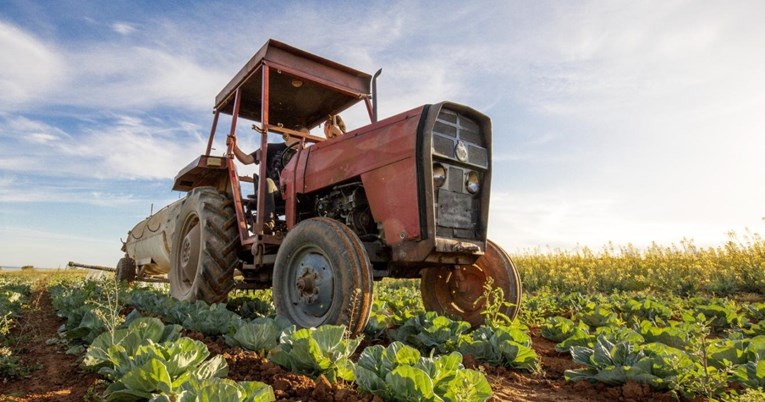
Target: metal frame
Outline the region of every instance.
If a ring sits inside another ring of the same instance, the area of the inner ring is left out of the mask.
[[[267,167],[265,162],[267,158],[268,132],[276,132],[298,139],[302,142],[320,142],[326,139],[269,124],[270,104],[271,97],[270,88],[271,69],[276,69],[279,74],[285,73],[299,79],[308,81],[334,92],[357,98],[353,102],[345,106],[347,108],[363,100],[370,118],[370,122],[374,123],[376,118],[370,94],[362,94],[350,87],[311,74],[309,67],[307,72],[265,59],[269,46],[295,53],[309,61],[326,67],[331,73],[333,68],[344,73],[356,71],[349,68],[278,42],[271,40],[262,48],[236,77],[227,86],[216,99],[216,106],[205,155],[210,156],[213,142],[217,129],[220,113],[229,107],[230,95],[225,95],[227,90],[233,90],[234,101],[231,113],[232,117],[229,136],[234,137],[242,105],[242,88],[252,79],[260,75],[261,85],[261,93],[260,128],[252,127],[261,134],[260,147],[258,155],[258,174],[260,178],[257,190],[257,205],[256,220],[252,235],[250,236],[243,206],[240,183],[234,160],[233,146],[229,144],[226,150],[228,177],[236,215],[241,245],[250,246],[255,259],[255,266],[262,265],[265,252],[265,245],[277,245],[281,243],[281,238],[264,233],[265,215],[265,198],[267,190]],[[294,208],[288,205],[286,213],[289,228],[295,223]]]

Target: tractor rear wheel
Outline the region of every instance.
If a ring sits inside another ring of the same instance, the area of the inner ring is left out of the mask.
[[[513,305],[500,310],[510,318],[515,318],[520,308],[522,288],[518,271],[505,251],[493,242],[487,240],[487,251],[472,265],[436,267],[423,270],[420,288],[424,306],[427,310],[458,317],[476,326],[481,325],[485,320],[481,313],[484,309],[486,301],[482,296],[484,291],[484,285],[489,278],[493,279],[493,287],[502,289],[504,299]]]
[[[345,324],[353,335],[363,331],[368,319],[372,301],[373,280],[372,267],[362,243],[356,234],[344,224],[329,218],[313,218],[301,222],[288,232],[278,251],[274,267],[273,282],[273,298],[277,313],[289,319],[299,327],[317,327],[324,324]]]
[[[115,274],[115,280],[120,281],[131,282],[135,280],[136,276],[136,267],[135,260],[129,257],[122,257],[118,262]]]
[[[169,273],[170,293],[176,299],[187,301],[203,300],[208,303],[216,303],[225,300],[229,292],[234,286],[234,271],[238,263],[237,250],[239,243],[236,217],[233,207],[233,203],[225,193],[219,193],[214,187],[200,187],[192,190],[178,210],[175,220],[175,230],[173,234],[171,254],[171,268]]]

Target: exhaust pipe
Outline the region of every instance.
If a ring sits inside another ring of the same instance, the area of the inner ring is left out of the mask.
[[[377,80],[379,76],[380,76],[382,72],[382,67],[373,75],[372,82],[372,91],[373,113],[373,123],[378,122],[378,109],[377,88]]]

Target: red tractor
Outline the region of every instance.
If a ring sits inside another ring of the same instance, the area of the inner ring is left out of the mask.
[[[188,192],[186,196],[139,223],[129,233],[117,271],[118,279],[150,279],[167,273],[172,296],[182,300],[221,302],[233,288],[251,289],[271,287],[277,312],[301,327],[346,323],[354,334],[362,331],[367,321],[373,295],[373,281],[386,277],[421,278],[421,293],[426,309],[457,316],[475,325],[482,323],[483,286],[489,277],[513,306],[504,312],[512,317],[518,312],[522,286],[516,269],[505,251],[487,238],[491,175],[492,131],[490,118],[469,107],[449,102],[426,105],[377,121],[375,77],[270,39],[216,97],[212,127],[206,151],[177,174],[172,190]],[[272,178],[278,192],[272,210],[276,222],[268,222],[266,211],[269,192],[267,180],[258,180],[253,194],[243,196],[230,140],[226,154],[219,156],[210,154],[221,114],[231,115],[229,136],[236,136],[238,118],[251,120],[260,136],[260,150],[255,160],[277,162],[259,164],[258,178]],[[372,123],[334,138],[315,137],[295,127],[314,128],[358,102],[364,102]],[[268,159],[268,133],[280,134],[293,145]]]

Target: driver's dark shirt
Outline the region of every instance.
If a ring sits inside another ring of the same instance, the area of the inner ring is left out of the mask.
[[[271,143],[267,144],[266,168],[267,176],[273,180],[278,183],[279,179],[279,172],[275,167],[274,161],[278,158],[281,158],[281,153],[289,147],[283,142],[281,143]],[[255,159],[256,151],[251,154]]]

